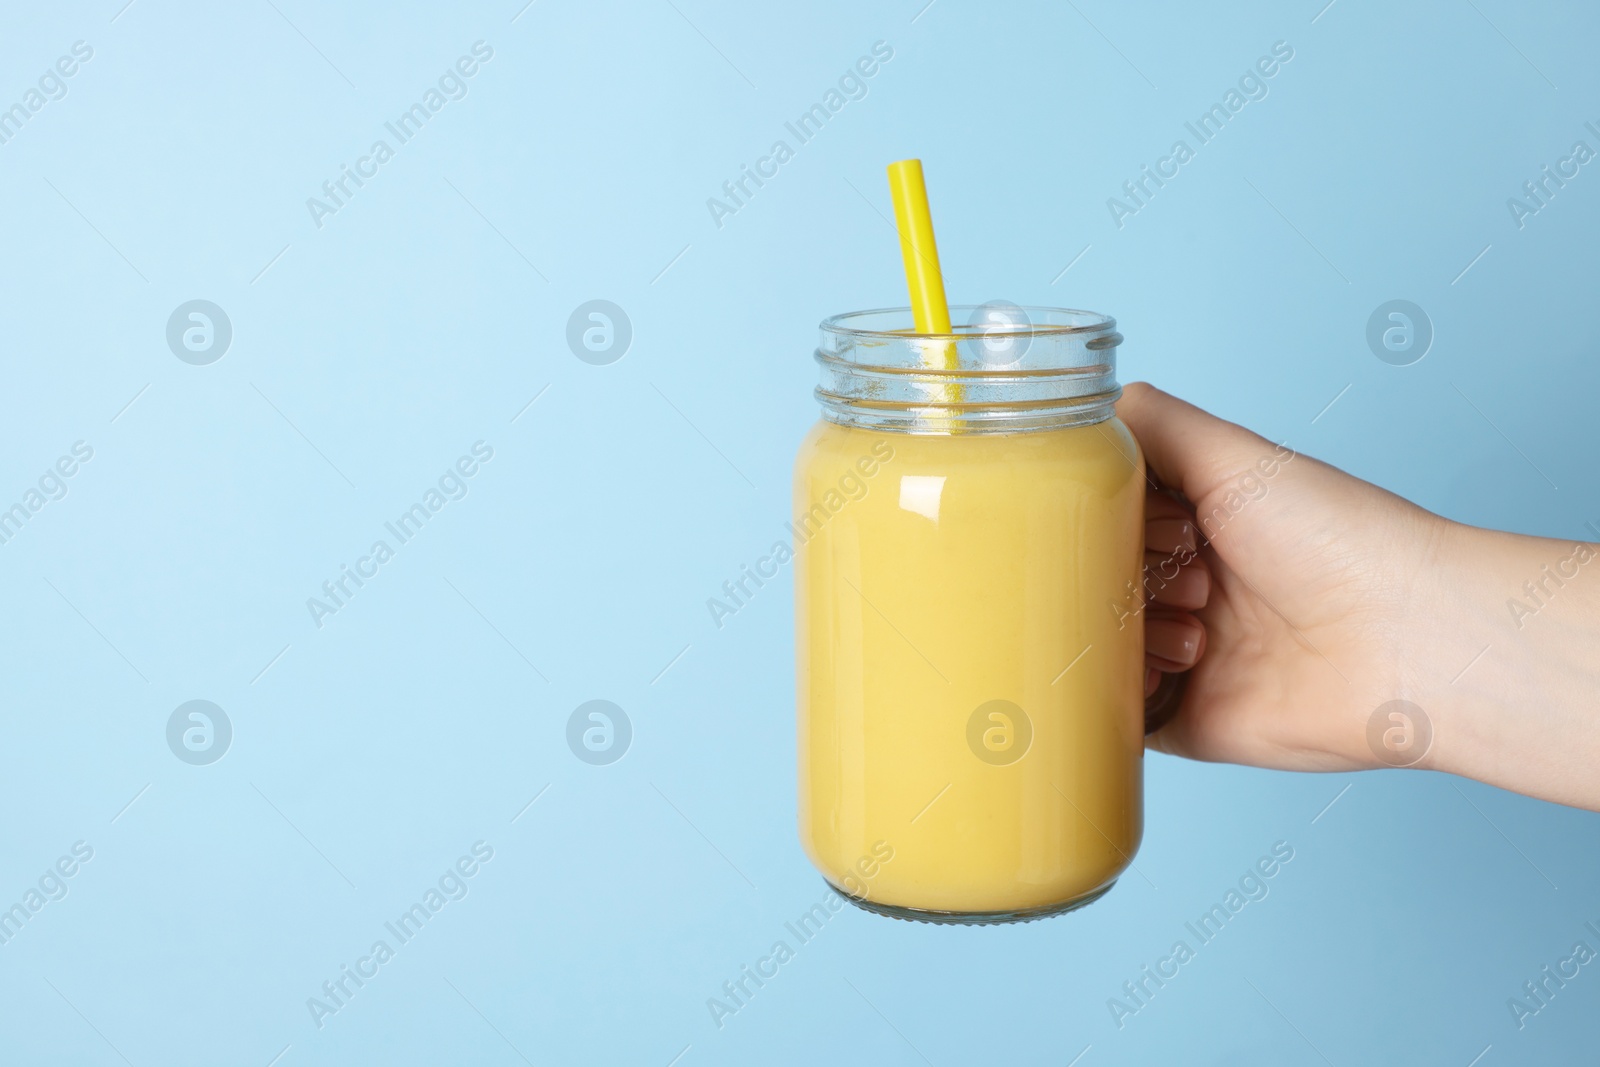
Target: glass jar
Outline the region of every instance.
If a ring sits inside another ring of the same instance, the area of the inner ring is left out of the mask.
[[[914,335],[908,308],[849,313],[825,320],[818,352],[822,417],[800,446],[794,477],[799,821],[802,845],[831,886],[862,907],[898,917],[940,922],[989,923],[1034,919],[1084,905],[1108,891],[1139,845],[1143,826],[1144,647],[1139,595],[1143,556],[1144,463],[1138,445],[1114,413],[1117,334],[1112,318],[1080,310],[952,307],[953,317],[982,323],[942,335]]]

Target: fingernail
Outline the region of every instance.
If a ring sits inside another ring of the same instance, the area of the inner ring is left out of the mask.
[[[1202,632],[1197,624],[1177,619],[1153,619],[1146,621],[1146,647],[1149,654],[1184,668],[1192,666],[1198,659]]]
[[[1166,553],[1186,552],[1192,554],[1197,550],[1196,534],[1194,524],[1184,519],[1161,519],[1148,522],[1145,528],[1146,551]]]
[[[1171,574],[1173,566],[1164,555],[1146,553],[1146,587],[1151,602],[1192,610],[1202,607],[1207,603],[1210,590],[1210,573],[1206,567],[1197,563],[1178,569],[1176,574]]]

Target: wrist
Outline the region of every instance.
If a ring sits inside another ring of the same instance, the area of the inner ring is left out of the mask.
[[[1417,701],[1432,725],[1431,748],[1416,766],[1445,771],[1563,803],[1587,807],[1600,807],[1600,735],[1591,692],[1600,666],[1600,551],[1582,542],[1521,536],[1448,523],[1442,536],[1432,596],[1419,602],[1433,608],[1411,628],[1425,647],[1415,650]]]

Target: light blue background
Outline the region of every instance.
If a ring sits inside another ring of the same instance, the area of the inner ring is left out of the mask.
[[[843,911],[720,1030],[705,1005],[824,892],[794,839],[791,606],[787,574],[716,630],[704,602],[782,534],[792,450],[813,418],[814,324],[828,313],[904,302],[882,165],[913,154],[926,160],[952,298],[1097,308],[1121,320],[1124,379],[1144,378],[1457,519],[1568,538],[1600,515],[1592,449],[1600,174],[1592,164],[1520,231],[1505,202],[1600,120],[1596,14],[1582,5],[1475,0],[1266,4],[720,4],[712,0],[354,5],[112,1],[8,7],[0,40],[0,103],[13,103],[78,39],[95,55],[0,153],[5,379],[0,498],[8,506],[80,438],[95,455],[0,553],[5,773],[0,782],[0,902],[10,904],[79,839],[95,855],[0,953],[0,1060],[22,1064],[667,1063],[1440,1064],[1568,1063],[1595,1050],[1600,969],[1589,967],[1519,1033],[1505,1002],[1600,920],[1600,823],[1592,816],[1430,773],[1305,776],[1149,759],[1148,831],[1135,875],[1079,915],[1008,929],[938,929]],[[1123,1030],[1105,1005],[1280,839],[1296,859]],[[479,439],[495,458],[321,630],[304,604]],[[320,1031],[305,1005],[479,839],[495,858]],[[1280,39],[1294,60],[1120,230],[1105,204]],[[880,39],[895,56],[738,214],[716,227],[705,204]],[[494,58],[320,230],[305,205],[480,38]],[[1366,348],[1366,317],[1392,297],[1420,303],[1437,331],[1425,360],[1394,368]],[[636,736],[620,763],[586,766],[565,745],[567,715],[592,697],[626,708]],[[591,367],[566,347],[568,314],[596,297],[625,307],[636,336],[620,363]],[[196,697],[224,707],[236,734],[220,763],[190,767],[166,748],[167,716]],[[191,367],[166,348],[168,314],[195,297],[225,308],[235,339],[219,363]]]

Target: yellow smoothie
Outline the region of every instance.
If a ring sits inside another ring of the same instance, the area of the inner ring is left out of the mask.
[[[1143,459],[1129,431],[1115,418],[1092,425],[1014,433],[907,434],[818,422],[800,448],[794,475],[800,838],[813,863],[841,892],[892,908],[985,915],[1040,912],[1098,895],[1128,866],[1142,834],[1143,628],[1135,599],[1142,568]]]

